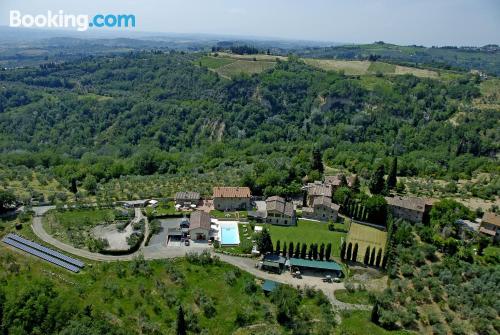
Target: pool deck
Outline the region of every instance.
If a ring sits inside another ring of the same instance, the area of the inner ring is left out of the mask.
[[[222,246],[232,246],[239,245],[241,241],[240,242],[239,232],[238,221],[223,221],[215,219],[212,219],[212,221],[217,227],[217,237],[220,242]],[[232,240],[227,243],[223,243],[223,230],[226,228],[233,228],[235,232],[234,241],[231,237],[230,239]]]

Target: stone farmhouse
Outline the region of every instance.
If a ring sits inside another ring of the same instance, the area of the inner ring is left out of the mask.
[[[479,230],[479,232],[483,234],[492,238],[493,240],[498,241],[500,240],[500,216],[496,214],[491,212],[487,212],[483,216]]]
[[[337,221],[338,213],[340,206],[332,202],[331,197],[323,196],[318,196],[320,197],[315,197],[313,201],[312,206],[308,207],[304,207],[302,210],[302,217],[312,219],[323,221]]]
[[[264,222],[277,225],[284,225],[288,226],[292,225],[296,225],[297,220],[293,203],[289,201],[287,201],[283,198],[278,196],[273,196],[266,199],[266,204],[267,214]]]
[[[397,218],[409,221],[413,223],[420,223],[424,222],[428,219],[428,215],[432,207],[432,200],[415,197],[407,197],[395,196],[393,197],[385,197],[386,200],[394,218]]]
[[[249,187],[213,187],[213,203],[216,210],[226,211],[239,210],[247,210],[251,208],[251,193]]]

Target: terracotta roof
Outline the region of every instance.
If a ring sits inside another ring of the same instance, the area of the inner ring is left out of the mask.
[[[251,195],[250,190],[248,187],[214,187],[213,190],[213,197],[216,198],[250,198]]]
[[[394,197],[385,197],[387,203],[391,206],[403,208],[416,211],[423,212],[425,211],[425,206],[432,203],[427,199],[415,197],[406,197],[396,196]]]
[[[340,186],[341,184],[341,178],[343,174],[337,174],[335,175],[329,176],[325,176],[324,181],[325,184],[329,184],[333,186]],[[354,176],[346,177],[347,185],[348,187],[352,187],[353,182],[355,177],[355,174]]]
[[[496,235],[496,231],[492,230],[482,227],[479,230],[479,232],[492,236],[495,236]]]
[[[500,227],[500,216],[495,214],[496,213],[488,212],[484,214],[482,221],[484,223],[492,224],[498,227]]]
[[[308,193],[309,196],[326,196],[331,197],[332,193],[332,185],[328,184],[311,183],[307,185]]]
[[[177,192],[175,195],[175,199],[179,199],[198,200],[200,199],[200,194],[197,192],[183,191],[185,192]]]
[[[334,203],[332,203],[332,201],[330,197],[322,196],[314,199],[313,204],[314,207],[321,205],[328,207],[337,211],[339,210],[340,206]]]
[[[191,230],[197,228],[201,228],[205,229],[210,230],[211,225],[211,221],[210,216],[209,214],[203,211],[195,211],[191,213],[190,218],[190,224],[189,229]]]
[[[290,217],[292,217],[294,213],[294,207],[292,202],[287,202],[284,198],[277,196],[273,196],[266,199],[266,207],[268,211],[276,211]]]

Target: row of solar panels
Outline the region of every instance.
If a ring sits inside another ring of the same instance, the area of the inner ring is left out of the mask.
[[[82,268],[84,267],[84,263],[76,259],[67,256],[61,253],[45,247],[36,243],[23,238],[17,235],[11,233],[6,236],[11,239],[21,243],[38,250],[52,256],[60,259],[66,262],[76,266]]]
[[[25,239],[13,234],[8,234],[2,241],[7,244],[29,253],[40,258],[73,272],[78,273],[84,265],[84,263],[57,252]],[[70,262],[64,260],[70,260]]]

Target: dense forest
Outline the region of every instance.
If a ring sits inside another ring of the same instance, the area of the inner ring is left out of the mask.
[[[410,75],[392,76],[347,76],[338,72],[327,72],[308,66],[295,56],[278,63],[273,69],[252,76],[242,75],[229,81],[199,65],[197,53],[151,51],[132,53],[120,56],[91,56],[72,62],[43,64],[38,67],[0,71],[0,152],[2,164],[7,168],[15,166],[40,167],[47,169],[69,187],[71,182],[82,183],[87,177],[102,182],[125,175],[200,173],[225,166],[240,171],[242,182],[253,187],[255,193],[296,193],[305,176],[314,176],[310,164],[310,152],[317,149],[327,165],[341,167],[367,177],[379,162],[389,164],[390,156],[398,156],[398,175],[458,178],[469,178],[476,172],[498,173],[496,158],[499,147],[499,112],[495,107],[478,107],[472,102],[481,96],[479,75],[463,74],[441,79],[418,78]]]

